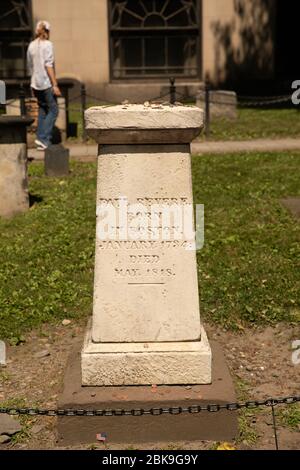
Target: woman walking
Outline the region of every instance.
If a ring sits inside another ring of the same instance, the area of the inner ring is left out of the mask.
[[[38,101],[39,112],[38,119],[37,138],[35,142],[39,150],[45,150],[51,145],[51,141],[53,130],[58,114],[57,97],[62,96],[57,83],[54,59],[54,49],[53,44],[50,40],[50,24],[46,21],[39,21],[36,27],[36,39],[30,43],[27,53],[27,63],[29,72],[31,76],[31,86],[34,95]]]

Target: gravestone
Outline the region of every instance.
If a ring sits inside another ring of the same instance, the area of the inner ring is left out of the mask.
[[[210,90],[209,93],[210,111],[210,115],[211,119],[221,118],[225,119],[236,120],[238,116],[238,105],[237,94],[231,91],[217,90]],[[197,106],[203,109],[205,106],[205,90],[199,90],[197,94],[196,101]]]
[[[27,156],[26,129],[34,120],[22,117],[4,115],[0,117],[0,216],[6,217],[10,217],[20,213],[26,212],[29,208],[28,180],[27,173]]]
[[[91,108],[86,113],[87,133],[100,144],[98,161],[97,230],[93,320],[89,327],[82,355],[82,380],[84,385],[206,384],[211,382],[211,350],[200,320],[198,282],[194,232],[189,238],[183,232],[183,226],[175,238],[171,225],[162,225],[162,212],[177,208],[182,213],[193,207],[190,143],[200,132],[203,124],[203,115],[201,110],[195,107],[184,107],[131,105],[125,106]],[[124,232],[124,226],[119,227],[119,232],[105,238],[101,232],[103,215],[108,208],[118,213],[118,225],[122,224],[130,205],[137,205],[147,222],[155,207],[160,220],[153,238],[153,227],[145,227],[146,233],[142,235],[140,226],[136,231],[128,224],[132,237]]]
[[[212,341],[212,353],[200,317],[194,228],[181,221],[193,223],[190,143],[199,133],[203,125],[203,113],[198,107],[186,107],[129,105],[125,106],[91,108],[86,113],[86,132],[99,143],[98,159],[97,224],[93,317],[88,326],[83,348],[79,337],[76,341],[66,369],[63,390],[58,403],[59,409],[90,410],[106,410],[90,418],[78,415],[72,417],[58,416],[58,441],[62,446],[93,442],[99,431],[105,431],[109,443],[127,444],[208,440],[233,440],[238,432],[236,413],[223,408],[219,413],[191,413],[177,414],[176,409],[200,405],[233,403],[236,399],[233,383],[220,346]],[[142,416],[143,410],[175,408],[175,411],[158,416],[148,413]],[[116,417],[121,412],[108,410],[126,410],[126,414]]]
[[[6,103],[6,87],[5,82],[0,80],[0,105],[5,105]]]
[[[6,366],[6,346],[5,342],[0,340],[0,366]]]
[[[52,145],[48,147],[45,151],[45,175],[51,177],[63,177],[69,175],[69,149],[66,149],[63,145],[57,144],[59,145]]]

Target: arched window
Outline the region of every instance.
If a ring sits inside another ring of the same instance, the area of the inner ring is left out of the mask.
[[[111,47],[111,74],[113,79],[134,78],[167,77],[171,76],[189,78],[198,78],[200,74],[200,0],[109,0],[109,8]]]
[[[7,79],[25,78],[27,74],[26,69],[26,50],[32,35],[32,25],[31,0],[0,0],[0,78]]]

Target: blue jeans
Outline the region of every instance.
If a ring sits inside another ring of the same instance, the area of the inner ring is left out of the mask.
[[[34,94],[38,101],[38,105],[39,109],[38,119],[37,138],[43,143],[48,146],[51,144],[52,135],[55,123],[59,112],[57,103],[57,99],[53,92],[51,88],[44,90],[33,90]]]

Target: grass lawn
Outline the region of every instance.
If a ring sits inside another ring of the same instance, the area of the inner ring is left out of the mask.
[[[282,320],[300,322],[300,238],[299,221],[293,218],[287,210],[283,209],[278,199],[291,195],[300,196],[300,153],[295,153],[227,155],[223,157],[207,156],[193,159],[193,169],[195,202],[205,204],[206,218],[205,248],[198,255],[200,278],[202,312],[207,320],[215,321],[231,328],[242,328],[245,323],[266,323],[271,324]]]
[[[227,119],[218,119],[212,122],[211,127],[211,133],[210,140],[243,140],[265,138],[273,138],[296,137],[300,138],[300,110],[295,108],[291,109],[249,109],[243,108],[238,110],[238,119],[235,121],[230,121]],[[202,135],[201,139],[206,138]]]
[[[194,190],[196,202],[206,204],[206,241],[204,249],[198,254],[202,313],[207,321],[216,322],[230,328],[240,328],[249,323],[271,324],[282,320],[300,322],[299,294],[300,290],[300,271],[299,267],[300,243],[299,223],[279,204],[278,198],[286,196],[300,196],[300,153],[258,154],[193,157]],[[72,164],[72,175],[65,179],[52,179],[43,177],[43,166],[39,164],[30,165],[30,192],[36,202],[28,213],[9,221],[0,219],[0,338],[7,338],[16,344],[28,329],[41,326],[45,322],[58,322],[65,318],[87,317],[92,311],[94,252],[96,169],[95,164]]]
[[[18,342],[25,329],[37,327],[44,322],[54,322],[67,318],[72,318],[91,314],[91,303],[93,288],[93,272],[94,254],[96,166],[91,164],[78,164],[72,166],[72,174],[69,178],[54,180],[43,176],[43,164],[34,164],[29,167],[31,196],[38,200],[26,215],[17,217],[11,221],[0,220],[0,337],[9,337]]]

